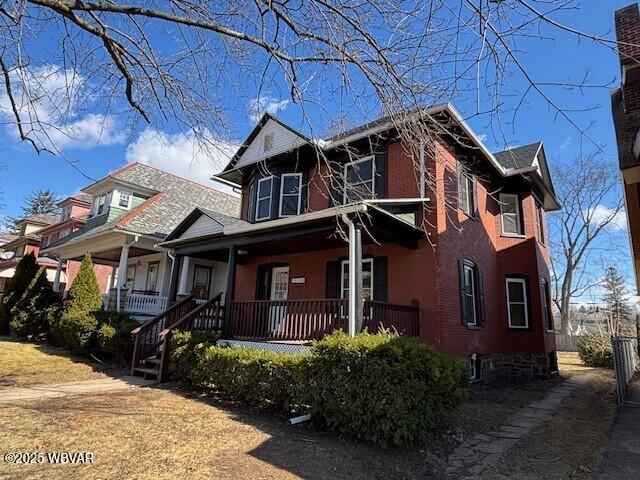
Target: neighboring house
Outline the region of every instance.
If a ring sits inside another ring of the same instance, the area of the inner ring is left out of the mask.
[[[40,237],[40,249],[44,250],[50,245],[83,228],[91,209],[92,196],[81,193],[67,198],[57,204],[61,213],[59,221],[41,229],[38,233]],[[60,267],[60,275],[54,278],[54,291],[64,292],[70,288],[79,271],[80,262],[72,260],[60,263],[56,262],[56,268]],[[102,265],[94,265],[94,270],[101,292],[108,293],[112,271],[110,267]],[[62,271],[66,276],[66,285],[60,285],[55,279],[62,277]]]
[[[55,279],[56,263],[45,257],[39,256],[40,246],[40,232],[46,227],[58,221],[56,215],[42,214],[36,214],[21,219],[16,222],[16,226],[19,230],[18,236],[10,236],[8,241],[2,245],[3,253],[3,257],[0,261],[0,294],[4,293],[7,281],[12,278],[15,272],[15,268],[24,255],[32,253],[36,256],[38,265],[45,268],[49,281],[53,283]],[[62,283],[66,283],[66,276],[62,274],[60,280]]]
[[[616,134],[619,165],[622,172],[624,194],[630,240],[636,278],[636,287],[640,290],[640,14],[638,4],[633,4],[615,12],[615,23],[621,69],[622,85],[611,93],[612,111]]]
[[[223,336],[233,342],[271,342],[267,348],[283,348],[282,343],[306,343],[337,328],[348,329],[350,315],[370,331],[390,326],[405,334],[418,336],[446,353],[468,359],[471,378],[480,379],[498,370],[510,375],[545,375],[557,368],[550,296],[545,212],[560,208],[555,196],[542,142],[491,154],[450,104],[430,108],[424,113],[452,133],[436,140],[436,147],[413,159],[398,139],[392,122],[384,118],[329,139],[313,140],[268,114],[264,116],[219,177],[242,186],[241,221],[200,208],[193,211],[163,242],[189,272],[212,259],[229,264],[225,290]],[[194,324],[208,319],[198,309],[188,321]],[[155,344],[146,328],[138,333],[147,345]],[[144,357],[134,356],[133,369],[144,367]],[[189,278],[176,270],[174,284]],[[319,149],[332,166],[333,175],[329,175],[326,160],[318,156]],[[196,275],[209,277],[205,267]]]
[[[184,217],[198,205],[208,205],[230,215],[238,215],[239,200],[235,197],[140,163],[131,163],[83,189],[83,193],[91,196],[91,206],[84,227],[47,246],[42,252],[58,259],[59,271],[65,262],[71,260],[80,261],[86,252],[90,253],[95,264],[111,266],[111,286],[104,302],[111,309],[141,315],[155,315],[167,307],[170,274],[173,264],[172,260],[158,244],[177,226]],[[215,271],[215,278],[225,278],[225,265],[210,260],[207,264]]]

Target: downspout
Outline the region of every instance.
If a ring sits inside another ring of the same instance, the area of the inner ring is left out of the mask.
[[[424,147],[425,149],[424,141],[420,141],[419,149],[419,186],[420,198],[425,198],[425,172],[426,174]]]
[[[126,280],[126,262],[124,268],[124,272],[122,268],[121,262],[120,261],[119,270],[119,275],[116,296],[116,308],[117,312],[121,312],[121,286],[122,279]],[[131,243],[123,245],[127,247],[127,260],[128,258],[128,250],[131,246],[139,241],[139,236],[135,234],[134,239]]]

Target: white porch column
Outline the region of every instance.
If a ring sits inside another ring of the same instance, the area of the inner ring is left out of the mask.
[[[121,310],[121,289],[126,285],[128,255],[129,251],[129,245],[126,244],[122,246],[118,269],[118,277],[116,297],[116,309],[119,313]]]
[[[348,335],[353,336],[362,329],[363,319],[362,288],[362,261],[361,232],[359,226],[356,225],[354,221],[350,220],[346,214],[343,214],[343,221],[347,224],[349,231],[349,276],[348,280],[349,286],[348,311]]]
[[[179,285],[178,291],[178,295],[188,295],[188,276],[190,264],[190,256],[184,256],[181,267]]]
[[[55,275],[53,284],[53,288],[54,292],[59,292],[60,288],[60,281],[62,269],[63,261],[60,257],[58,260]]]

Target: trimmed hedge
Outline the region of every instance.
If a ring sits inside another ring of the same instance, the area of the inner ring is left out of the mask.
[[[311,353],[294,355],[255,349],[214,347],[212,339],[197,338],[187,333],[174,334],[170,370],[174,376],[196,386],[214,388],[248,404],[268,407],[288,412],[302,406],[332,431],[384,445],[409,445],[425,438],[445,414],[466,401],[468,389],[468,371],[462,362],[444,355],[417,339],[387,334],[362,334],[352,338],[341,332],[337,332],[314,344]]]
[[[587,333],[579,340],[577,346],[580,358],[586,366],[595,367],[613,368],[613,356],[611,342],[610,338],[603,333]]]

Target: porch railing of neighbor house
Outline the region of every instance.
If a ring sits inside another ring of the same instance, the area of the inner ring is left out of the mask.
[[[125,312],[156,315],[166,310],[168,303],[168,297],[164,297],[155,295],[151,295],[136,293],[131,293],[126,296],[126,299],[124,308]]]
[[[134,349],[132,359],[132,375],[136,368],[140,367],[143,360],[157,353],[158,349],[162,343],[161,332],[173,324],[193,310],[193,297],[188,296],[173,305],[168,309],[163,312],[132,331],[134,338]]]
[[[227,311],[228,333],[232,338],[283,341],[307,341],[321,338],[337,329],[347,330],[348,301],[344,299],[320,299],[322,300],[248,301],[231,302]],[[415,306],[396,305],[383,302],[365,301],[363,305],[363,328],[372,333],[378,332],[381,327],[397,330],[401,335],[419,336],[419,308]]]

